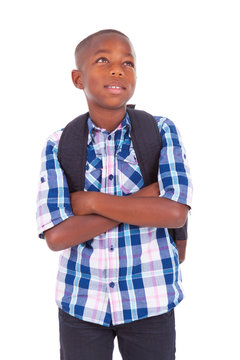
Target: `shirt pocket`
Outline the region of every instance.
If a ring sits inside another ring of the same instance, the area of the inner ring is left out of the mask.
[[[124,196],[125,195],[126,195],[137,192],[144,184],[142,176],[134,149],[130,149],[130,150],[128,154],[119,153],[117,156],[118,170],[118,180],[119,186]]]
[[[102,162],[101,158],[95,158],[92,162],[88,162],[86,163],[85,174],[85,190],[88,191],[99,191],[101,190],[102,170]]]

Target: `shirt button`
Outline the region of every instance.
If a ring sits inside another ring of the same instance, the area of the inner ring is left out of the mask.
[[[41,183],[45,182],[45,178],[43,177],[41,177]]]
[[[108,138],[108,140],[111,140],[111,135],[109,135]]]
[[[112,180],[113,179],[113,175],[111,175],[113,174],[109,175],[109,179]]]
[[[108,285],[112,288],[115,286],[114,282],[112,282]]]
[[[114,249],[114,247],[112,245],[110,248],[110,251],[113,251]]]

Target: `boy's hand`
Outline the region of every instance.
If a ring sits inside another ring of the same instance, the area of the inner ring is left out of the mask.
[[[70,194],[70,195],[72,211],[73,211],[74,215],[79,215],[77,216],[84,215],[88,215],[93,213],[92,208],[95,192],[78,191],[76,192]]]
[[[185,260],[186,250],[187,240],[175,240],[175,243],[178,250],[179,258],[179,262],[181,263]]]
[[[159,195],[160,195],[158,182],[156,182],[143,188],[138,191],[137,192],[130,195],[132,197],[159,197]]]

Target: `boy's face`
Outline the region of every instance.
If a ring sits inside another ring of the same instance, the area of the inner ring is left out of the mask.
[[[135,58],[135,54],[130,42],[123,36],[116,34],[105,34],[97,37],[91,41],[90,46],[82,50],[77,59],[78,69],[72,72],[73,81],[76,86],[84,91],[88,104],[90,110],[96,110],[101,108],[108,109],[118,109],[125,106],[134,93],[136,81]]]

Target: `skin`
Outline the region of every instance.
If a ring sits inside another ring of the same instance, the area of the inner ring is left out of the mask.
[[[181,263],[185,260],[186,250],[187,240],[175,240],[175,243],[178,250],[179,258],[180,263]]]
[[[77,192],[71,195],[71,203],[74,208],[73,212],[75,216],[69,218],[59,224],[48,230],[44,232],[45,237],[48,245],[51,250],[55,251],[59,251],[79,244],[85,242],[90,239],[105,232],[110,229],[119,225],[120,222],[115,221],[111,219],[98,215],[77,215],[77,197],[73,196],[75,194],[79,194],[82,192]],[[154,197],[159,196],[159,188],[157,183],[148,186],[129,196],[133,198],[138,196],[143,197]]]
[[[160,198],[158,184],[155,183],[138,191],[134,194],[125,197],[110,195],[99,192],[89,192],[79,191],[71,194],[71,205],[75,216],[44,232],[49,247],[56,251],[71,247],[80,244],[116,226],[120,223],[127,223],[140,226],[176,228],[183,226],[186,220],[189,208],[185,205],[164,198]],[[127,103],[134,93],[136,82],[135,54],[132,46],[128,39],[118,34],[104,34],[93,39],[88,47],[79,52],[76,59],[77,69],[72,71],[72,79],[75,86],[84,91],[88,105],[91,119],[96,125],[111,132],[120,124],[125,116]],[[118,89],[110,88],[117,85]]]
[[[111,34],[107,34],[96,37],[87,49],[83,49],[76,60],[79,69],[72,71],[72,78],[74,85],[78,88],[83,90],[87,100],[90,116],[93,122],[98,126],[111,132],[118,126],[125,116],[126,108],[126,104],[133,94],[135,89],[136,83],[135,54],[131,44],[125,37]],[[111,84],[120,86],[121,88],[117,94],[115,90],[106,88]]]

